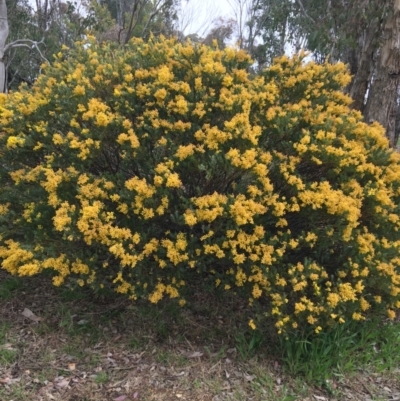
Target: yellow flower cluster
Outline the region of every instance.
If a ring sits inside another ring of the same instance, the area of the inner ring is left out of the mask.
[[[2,160],[0,206],[1,233],[0,254],[3,268],[12,274],[29,276],[51,269],[55,286],[69,280],[98,289],[107,284],[132,299],[144,298],[155,304],[167,296],[184,306],[185,283],[198,273],[212,281],[219,290],[245,294],[251,306],[259,301],[279,333],[306,328],[316,333],[347,320],[364,321],[369,313],[382,312],[393,320],[400,309],[400,154],[390,151],[381,126],[364,124],[359,113],[349,108],[351,101],[340,89],[350,81],[344,65],[305,63],[302,55],[277,59],[271,67],[254,76],[247,72],[252,62],[246,53],[229,48],[222,50],[164,39],[144,41],[135,38],[121,50],[108,43],[100,45],[89,37],[89,43],[78,45],[75,50],[64,49],[31,89],[26,86],[8,96],[0,95],[1,155]],[[246,320],[253,331],[262,316],[249,316]]]

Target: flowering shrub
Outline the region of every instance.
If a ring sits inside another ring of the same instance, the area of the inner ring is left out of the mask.
[[[107,285],[133,299],[144,298],[155,304],[164,297],[175,298],[182,306],[185,302],[185,283],[195,277],[212,280],[214,287],[248,297],[250,304],[261,301],[266,316],[273,317],[278,332],[307,328],[316,332],[349,319],[361,320],[374,311],[382,311],[393,319],[400,304],[399,210],[400,198],[400,155],[389,149],[381,126],[364,124],[359,113],[349,109],[350,99],[339,90],[350,80],[343,65],[304,63],[301,57],[277,59],[272,67],[253,77],[247,71],[252,62],[244,52],[231,49],[220,50],[168,40],[132,41],[123,49],[104,44],[100,46],[92,39],[73,50],[65,48],[32,88],[21,87],[19,91],[0,98],[1,149],[0,250],[1,266],[13,275],[29,276],[52,270],[54,286],[68,281],[97,288]],[[260,315],[249,322],[253,329]]]

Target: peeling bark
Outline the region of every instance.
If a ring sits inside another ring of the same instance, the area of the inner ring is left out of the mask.
[[[376,33],[378,32],[380,23],[376,18],[370,24],[361,36],[360,36],[357,49],[352,52],[353,54],[349,56],[349,62],[350,70],[353,75],[353,79],[348,89],[348,94],[352,97],[353,101],[352,107],[357,110],[364,112],[366,94],[370,83],[374,67],[374,62],[373,57],[379,43]]]
[[[370,88],[367,102],[364,113],[365,120],[369,123],[375,121],[380,123],[386,128],[386,135],[390,142],[391,147],[395,147],[396,107],[397,95],[400,82],[400,0],[394,0],[392,12],[388,17],[384,25],[381,37],[381,45],[379,51],[375,73]]]

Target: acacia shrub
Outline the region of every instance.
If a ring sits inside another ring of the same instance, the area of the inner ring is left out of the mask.
[[[90,39],[72,50],[65,47],[32,87],[22,86],[19,91],[1,97],[0,227],[2,268],[15,275],[30,276],[51,270],[54,284],[72,283],[97,289],[108,285],[133,299],[144,298],[155,304],[167,296],[185,305],[185,284],[195,279],[210,280],[217,290],[234,292],[247,298],[250,304],[261,303],[265,316],[272,318],[279,333],[303,329],[317,332],[348,320],[362,320],[375,311],[394,318],[400,306],[399,235],[400,156],[390,149],[379,124],[366,125],[359,112],[349,109],[351,101],[340,89],[350,81],[344,65],[305,63],[302,55],[277,59],[272,66],[255,76],[247,73],[252,62],[246,53],[229,48],[223,50],[163,39],[146,42],[135,39],[122,49]],[[255,328],[259,316],[248,316],[250,327]]]

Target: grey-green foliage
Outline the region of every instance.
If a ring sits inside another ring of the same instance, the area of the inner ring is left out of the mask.
[[[32,26],[32,8],[27,0],[10,0],[7,2],[8,14],[8,20],[9,28],[8,43],[25,38],[32,38],[32,40],[36,40],[37,35],[31,28]],[[5,63],[7,67],[8,78],[7,76],[8,86],[17,84],[23,81],[31,82],[34,76],[27,69],[28,64],[36,64],[36,61],[31,53],[31,49],[27,47],[16,47],[10,49],[5,55]],[[22,61],[28,56],[30,60],[25,63]]]
[[[248,21],[249,33],[253,32],[248,38],[244,45],[258,62],[260,66],[270,65],[274,57],[284,54],[285,49],[285,45],[302,36],[298,32],[298,26],[294,22],[295,18],[294,7],[291,0],[283,0],[279,2],[272,0],[253,0],[251,6],[251,19]]]
[[[40,72],[40,66],[45,60],[52,61],[52,55],[60,51],[62,45],[74,46],[75,41],[81,39],[88,29],[95,32],[100,32],[108,28],[110,21],[107,10],[94,0],[87,1],[83,4],[76,2],[60,2],[53,0],[40,4],[38,9],[32,7],[32,3],[27,0],[7,0],[9,29],[8,44],[13,43],[5,55],[5,60],[7,68],[7,86],[9,90],[16,89],[22,81],[32,85]]]
[[[235,22],[233,20],[229,19],[218,18],[214,23],[214,26],[210,30],[205,38],[200,41],[205,44],[211,46],[215,40],[220,50],[226,47],[227,43],[231,38],[234,31],[234,26]]]
[[[126,43],[131,37],[136,37],[147,38],[152,34],[156,36],[160,35],[171,36],[174,32],[174,22],[177,17],[178,0],[100,0],[100,4],[107,7],[119,31],[118,37],[118,41]]]
[[[303,47],[312,52],[317,60],[324,61],[328,56],[336,60],[340,59],[346,62],[351,62],[354,57],[354,53],[359,45],[365,30],[373,19],[382,19],[388,11],[389,0],[283,0],[278,2],[274,0],[250,0],[253,15],[249,18],[248,25],[252,24],[256,27],[252,30],[263,40],[256,46],[249,46],[253,56],[260,60],[262,64],[269,64],[274,57],[283,53],[285,44],[297,50]],[[248,38],[250,43],[252,38]]]
[[[353,78],[346,90],[353,99],[353,107],[362,112],[367,122],[378,121],[386,130],[386,135],[392,147],[396,146],[400,132],[400,117],[395,115],[400,112],[400,71],[399,67],[400,47],[398,39],[400,32],[400,11],[397,0],[332,0],[238,0],[234,0],[238,2],[245,1],[250,5],[248,15],[247,28],[248,36],[243,47],[247,49],[256,61],[259,68],[269,65],[274,57],[281,55],[289,48],[297,53],[301,48],[310,51],[317,62],[333,62],[342,61],[348,65]]]

